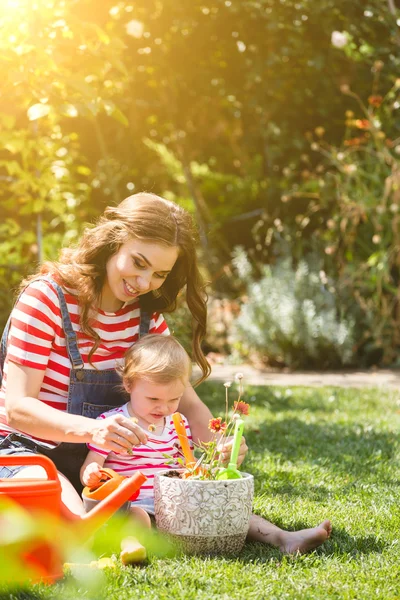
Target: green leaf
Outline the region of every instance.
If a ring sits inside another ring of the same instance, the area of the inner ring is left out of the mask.
[[[111,115],[113,119],[114,119],[119,122],[126,127],[130,126],[129,125],[129,121],[128,119],[122,111],[117,107],[115,107],[115,108]]]
[[[72,104],[62,104],[60,107],[60,113],[68,117],[74,118],[78,116],[79,112],[76,106]]]
[[[110,43],[110,38],[103,29],[96,24],[92,23],[90,24],[92,28],[96,33],[98,37],[101,42],[107,45]]]
[[[24,140],[20,139],[15,139],[4,143],[4,149],[8,151],[13,154],[15,154],[22,151],[22,150],[24,146]]]
[[[5,114],[0,114],[0,121],[3,126],[7,129],[10,129],[14,128],[16,122],[16,118],[14,116]]]
[[[29,120],[32,121],[36,120],[48,115],[51,109],[50,105],[38,103],[33,105],[28,109],[27,114]]]
[[[77,165],[76,172],[78,173],[85,176],[89,176],[91,173],[92,172],[90,168],[84,165],[79,165],[78,167]]]
[[[124,114],[112,101],[108,100],[104,100],[102,103],[106,114],[122,124],[127,127],[130,124],[127,118]]]

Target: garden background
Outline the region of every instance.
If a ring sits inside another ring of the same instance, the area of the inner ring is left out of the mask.
[[[238,558],[165,556],[160,537],[146,538],[150,563],[142,568],[125,568],[115,559],[114,570],[67,577],[54,586],[34,585],[10,591],[8,584],[27,575],[19,564],[19,548],[38,536],[58,549],[65,560],[82,563],[118,552],[122,533],[108,524],[88,546],[68,525],[23,524],[20,513],[9,513],[11,527],[0,526],[0,542],[6,560],[0,561],[0,599],[155,599],[338,599],[369,598],[399,600],[399,401],[398,389],[334,387],[293,387],[297,379],[276,389],[248,379],[249,361],[259,366],[322,369],[348,367],[399,367],[400,326],[400,116],[400,0],[185,0],[0,0],[0,332],[6,321],[21,279],[46,259],[56,259],[60,247],[77,242],[81,231],[108,206],[141,189],[154,192],[180,203],[193,213],[200,229],[199,250],[209,291],[210,325],[205,348],[215,362],[220,356],[231,375],[244,359],[245,397],[252,409],[246,424],[246,439],[250,449],[243,467],[256,477],[254,511],[289,531],[312,526],[328,517],[333,521],[333,536],[312,554],[292,557],[260,544],[247,544]],[[216,416],[223,415],[225,391],[222,383],[210,380],[201,385],[198,392]],[[188,315],[182,302],[178,311],[166,317],[171,328],[189,348]]]
[[[182,2],[164,0],[2,0],[0,7],[0,60],[3,68],[0,84],[0,330],[4,324],[21,278],[35,270],[39,261],[56,258],[59,247],[76,242],[81,231],[108,205],[142,189],[163,195],[193,211],[200,230],[199,246],[210,296],[210,332],[205,349],[238,360],[246,359],[276,366],[324,368],[383,366],[399,366],[400,324],[399,186],[400,182],[400,9],[396,0],[353,2],[342,0],[218,0]],[[184,306],[168,322],[181,340],[190,339]]]

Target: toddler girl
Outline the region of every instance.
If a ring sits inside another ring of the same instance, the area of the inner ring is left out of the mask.
[[[141,488],[138,498],[131,503],[131,510],[142,523],[150,524],[148,514],[154,515],[154,475],[159,471],[180,466],[177,460],[181,454],[180,444],[172,420],[172,414],[178,410],[180,400],[189,383],[191,371],[191,364],[188,354],[174,337],[154,334],[145,336],[130,348],[125,357],[125,364],[120,370],[124,387],[131,399],[122,406],[102,414],[98,418],[103,419],[118,413],[134,420],[147,434],[147,443],[134,446],[129,453],[108,452],[92,444],[88,444],[89,452],[81,469],[81,480],[84,485],[91,487],[98,483],[101,477],[100,468],[107,467],[124,476],[131,476],[140,470],[148,479]],[[189,440],[191,435],[187,421],[183,416]]]
[[[89,443],[89,452],[81,470],[81,478],[84,485],[93,486],[100,480],[100,468],[106,466],[125,476],[133,475],[138,470],[148,477],[137,499],[131,503],[130,510],[143,525],[150,526],[149,514],[154,514],[154,493],[153,482],[155,473],[169,468],[174,469],[181,467],[177,461],[181,454],[179,441],[172,422],[172,414],[178,410],[180,400],[189,383],[191,364],[187,353],[173,336],[146,335],[132,346],[126,355],[126,360],[121,372],[124,387],[130,396],[129,402],[121,407],[100,415],[100,419],[118,413],[135,420],[147,433],[147,443],[134,446],[130,454],[108,452]],[[293,532],[285,531],[256,515],[252,515],[247,539],[263,542],[279,548],[282,552],[291,553],[304,552],[319,546],[331,535],[331,524],[327,519],[317,527]],[[185,420],[186,430],[190,441],[191,435],[187,421]],[[173,462],[166,458],[164,454],[170,455]]]

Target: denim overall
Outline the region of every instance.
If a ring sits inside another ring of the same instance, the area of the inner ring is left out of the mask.
[[[71,414],[80,415],[94,419],[102,413],[126,403],[128,399],[127,395],[121,390],[121,380],[115,369],[97,370],[85,370],[83,361],[78,348],[77,338],[72,326],[65,298],[61,287],[49,278],[39,278],[51,282],[57,292],[60,304],[63,329],[65,333],[67,350],[71,363],[69,390],[67,405],[67,412]],[[86,444],[61,442],[53,449],[47,445],[30,439],[20,434],[11,433],[0,444],[0,453],[21,453],[26,450],[48,456],[55,464],[58,470],[66,476],[79,493],[82,489],[79,477],[79,472],[88,451]],[[11,320],[11,315],[3,333],[0,345],[0,368],[4,363],[8,336]],[[141,309],[139,337],[145,336],[149,332],[150,315]],[[0,477],[6,475],[1,473],[0,466]]]

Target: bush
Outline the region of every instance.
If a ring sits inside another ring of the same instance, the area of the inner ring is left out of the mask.
[[[167,323],[171,334],[175,336],[191,357],[192,353],[192,317],[188,308],[180,297],[177,308],[173,313],[163,313]]]
[[[336,282],[337,289],[346,289],[351,302],[347,310],[358,307],[362,321],[364,334],[359,343],[359,355],[364,363],[378,362],[391,366],[398,361],[400,313],[399,308],[400,260],[400,193],[400,143],[397,111],[399,107],[400,80],[396,79],[392,86],[382,87],[380,79],[384,63],[376,61],[373,68],[374,75],[369,97],[365,101],[348,86],[343,86],[342,91],[349,99],[349,108],[346,112],[346,130],[341,144],[333,144],[326,140],[323,128],[317,128],[316,135],[310,139],[312,149],[320,159],[314,170],[310,170],[308,187],[314,186],[315,198],[308,208],[308,214],[299,215],[300,231],[301,223],[320,220],[314,229],[312,238],[319,246],[319,252],[326,271]],[[326,174],[321,178],[321,171]]]
[[[263,360],[293,367],[316,367],[331,368],[350,364],[353,358],[354,328],[354,320],[341,316],[335,291],[323,271],[317,272],[308,262],[301,260],[295,269],[290,259],[282,260],[272,267],[261,266],[261,277],[257,280],[253,279],[252,269],[243,250],[238,249],[234,258],[235,265],[247,285],[247,300],[243,305],[233,331],[234,346],[242,354],[247,355],[255,351]]]

